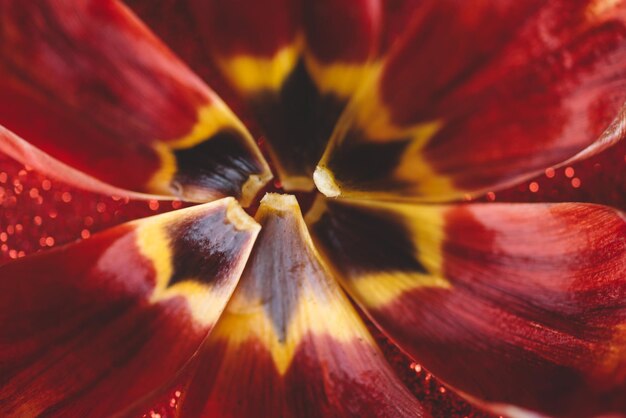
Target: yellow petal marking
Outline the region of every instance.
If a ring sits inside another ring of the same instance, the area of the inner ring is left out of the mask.
[[[250,145],[249,149],[257,158],[261,162],[265,161],[256,146],[254,140],[248,130],[232,111],[222,102],[215,97],[212,103],[201,107],[198,111],[197,121],[187,135],[177,139],[155,141],[152,146],[160,160],[160,169],[148,180],[147,188],[150,192],[168,196],[174,192],[172,188],[172,181],[178,169],[176,158],[174,154],[176,150],[188,149],[209,140],[221,131],[230,130],[238,133]],[[269,169],[265,164],[264,171],[261,175],[252,175],[243,186],[253,190],[241,193],[245,196],[254,194],[272,176]],[[225,197],[218,193],[207,190],[197,192],[200,201],[206,201]],[[185,197],[193,200],[193,194],[188,190]]]
[[[367,75],[363,76],[366,80],[362,88],[358,90],[353,99],[339,121],[331,137],[329,144],[319,164],[320,168],[326,169],[334,148],[340,146],[350,131],[357,131],[359,140],[377,143],[385,143],[397,141],[410,141],[393,173],[393,179],[399,182],[408,182],[411,186],[405,192],[407,198],[418,196],[441,196],[442,201],[451,195],[456,196],[461,192],[453,183],[451,179],[436,172],[423,156],[421,152],[424,147],[441,129],[444,124],[444,120],[437,120],[406,126],[400,126],[394,123],[390,111],[380,96],[378,85],[382,68],[380,63],[367,68]],[[341,195],[345,197],[358,197],[364,193],[374,196],[385,197],[398,197],[397,193],[382,191],[366,191],[352,190],[339,184],[335,184],[335,189],[341,189]]]
[[[346,199],[342,199],[343,204],[366,208],[378,208],[396,214],[406,227],[416,249],[415,258],[429,273],[398,271],[387,271],[373,272],[357,276],[341,278],[345,288],[360,302],[371,308],[380,308],[386,306],[408,291],[421,288],[429,288],[452,289],[452,284],[444,277],[442,248],[445,237],[445,207],[432,205],[392,203]],[[325,205],[322,199],[318,199],[307,216],[307,223],[314,224],[322,215],[325,209]],[[340,273],[335,268],[335,276],[341,277]]]
[[[445,237],[445,223],[446,207],[441,205],[436,205],[401,203],[350,200],[348,203],[367,208],[378,208],[395,213],[408,230],[416,249],[415,257],[433,276],[443,277],[443,261],[442,248]]]
[[[426,274],[402,272],[394,272],[374,273],[360,276],[351,281],[349,285],[359,297],[359,301],[372,308],[380,308],[385,306],[392,302],[407,292],[421,288],[433,288],[450,289],[451,285],[446,279],[436,276]]]
[[[224,313],[211,334],[211,338],[215,338],[227,343],[229,351],[249,341],[256,341],[263,345],[270,353],[277,370],[282,376],[286,373],[303,338],[308,335],[328,335],[338,342],[348,343],[357,339],[376,345],[354,309],[333,278],[314,247],[305,225],[301,217],[299,208],[293,196],[273,195],[269,200],[273,200],[271,209],[262,204],[259,212],[267,212],[256,218],[262,222],[263,216],[298,216],[298,231],[289,232],[301,234],[305,245],[303,247],[320,266],[319,275],[315,277],[297,277],[295,271],[292,280],[300,285],[297,305],[295,311],[290,313],[284,340],[278,335],[266,308],[271,301],[248,296],[246,292],[237,290],[231,299]],[[255,279],[244,274],[242,280]],[[246,286],[243,280],[240,286]],[[267,196],[263,201],[268,202]]]
[[[229,304],[226,311],[213,330],[212,337],[227,342],[230,350],[251,340],[256,340],[266,348],[271,356],[278,372],[282,375],[286,373],[303,338],[308,335],[329,335],[337,342],[349,343],[357,339],[364,340],[374,345],[373,341],[356,315],[353,309],[347,305],[349,303],[343,295],[321,301],[315,295],[314,290],[304,287],[295,312],[292,312],[283,341],[277,333],[272,322],[263,306],[264,302],[259,300],[249,300],[238,294]]]
[[[185,297],[193,318],[199,326],[206,327],[214,324],[222,310],[215,308],[222,306],[227,296],[223,293],[228,290],[195,280],[192,276],[169,287],[173,271],[171,239],[167,229],[176,229],[176,224],[191,217],[199,218],[208,212],[216,209],[220,206],[226,206],[226,217],[223,221],[233,223],[238,230],[248,230],[253,236],[258,233],[260,226],[244,212],[233,198],[226,198],[219,201],[186,209],[183,215],[179,210],[137,221],[136,244],[140,253],[153,264],[155,272],[155,286],[149,301],[155,304],[163,300],[176,297]],[[247,248],[242,248],[243,254],[248,254],[255,239],[251,239]],[[239,277],[239,272],[233,272],[233,277]],[[244,263],[239,263],[241,271]]]
[[[302,39],[300,36],[291,44],[280,49],[271,57],[267,58],[244,54],[232,57],[223,57],[218,61],[223,72],[237,89],[247,94],[252,94],[265,91],[278,91],[287,77],[289,76],[297,65],[302,47]]]
[[[380,64],[374,63],[356,63],[358,64],[337,62],[330,64],[323,64],[311,54],[308,53],[304,55],[304,61],[308,72],[315,83],[321,94],[332,94],[342,99],[349,99],[355,94],[368,78],[373,76],[376,72]]]
[[[385,272],[356,278],[351,283],[364,301],[373,307],[381,307],[391,302],[404,293],[419,288],[431,288],[452,289],[452,284],[444,277],[442,247],[444,240],[444,221],[445,211],[442,207],[426,205],[396,204],[375,203],[374,205],[395,212],[408,229],[416,250],[415,257],[430,274],[397,272]],[[381,290],[384,286],[387,290]]]
[[[405,140],[409,139],[423,145],[438,132],[443,124],[443,120],[437,120],[405,126],[400,126],[393,122],[391,112],[380,95],[379,86],[384,66],[379,62],[368,67],[362,86],[355,95],[341,122],[348,125],[356,125],[368,140],[374,142],[385,142]]]

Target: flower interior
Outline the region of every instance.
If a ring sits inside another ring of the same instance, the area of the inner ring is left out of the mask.
[[[476,200],[623,144],[626,95],[626,2],[599,0],[79,0],[0,0],[0,150],[31,168],[87,191],[148,201],[181,199],[188,207],[114,226],[84,239],[0,265],[0,416],[124,417],[140,414],[165,394],[178,393],[177,417],[428,417],[432,408],[414,396],[388,363],[370,329],[378,328],[388,341],[470,403],[489,412],[510,416],[580,417],[626,415],[626,217],[620,208],[579,202],[491,203]]]

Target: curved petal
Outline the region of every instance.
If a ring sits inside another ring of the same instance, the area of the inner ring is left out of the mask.
[[[379,42],[379,55],[384,56],[393,50],[395,43],[401,40],[410,27],[411,20],[414,16],[415,12],[419,7],[419,3],[423,0],[386,0],[380,4],[382,8],[381,34]]]
[[[497,193],[490,193],[476,201],[493,201],[515,203],[519,202],[526,203],[569,202],[592,203],[609,206],[626,213],[626,141],[622,141],[594,155],[558,169],[548,168],[541,174],[521,184],[502,190]],[[626,128],[626,119],[622,120],[622,129]]]
[[[358,63],[368,58],[371,54],[371,49],[377,45],[378,55],[384,55],[407,28],[407,22],[410,18],[418,0],[389,0],[382,2],[375,0],[335,1],[301,2],[303,9],[302,29],[307,32],[306,40],[310,51],[308,64],[316,64],[321,72],[325,70],[314,56],[321,55],[326,64],[345,63],[352,60]],[[123,0],[127,5],[198,74],[239,114],[246,112],[239,99],[224,81],[224,74],[220,74],[215,56],[211,54],[204,39],[198,35],[206,25],[206,15],[197,15],[192,8],[194,0],[172,0],[155,5],[153,0]],[[330,85],[333,81],[323,77],[315,78],[322,89],[328,90],[334,87],[345,91],[348,86],[351,90],[358,84],[355,78],[362,69],[355,68],[341,76],[339,81],[344,82],[345,86]],[[264,15],[262,20],[275,21],[278,15],[273,12],[271,20]],[[376,39],[378,32],[381,39]]]
[[[258,2],[250,0],[223,1],[219,0],[189,0],[199,32],[225,75],[249,107],[267,141],[268,147],[284,188],[288,190],[310,190],[314,188],[312,174],[329,138],[333,128],[348,99],[368,71],[367,63],[377,47],[380,16],[380,0],[323,0],[313,1],[291,0],[268,0],[260,7]]]
[[[0,6],[0,123],[55,158],[113,186],[138,192],[178,196],[189,200],[200,201],[231,195],[250,200],[271,175],[252,139],[242,124],[222,102],[124,7],[115,0],[72,0],[25,2],[13,0],[1,0]]]
[[[302,5],[304,38],[305,42],[305,66],[321,94],[332,94],[338,99],[348,99],[358,88],[368,69],[365,65],[379,46],[379,40],[383,18],[383,6],[381,0],[323,0],[311,1],[303,0]]]
[[[74,416],[107,417],[135,402],[172,379],[194,354],[213,326],[233,292],[260,227],[230,197],[215,202],[141,220],[115,227],[81,242],[53,249],[0,266],[0,414],[4,417],[47,416]]]
[[[469,9],[465,2],[428,0],[420,3],[410,21],[412,27],[394,47],[380,71],[355,99],[343,117],[320,164],[318,175],[320,190],[330,195],[440,201],[500,188],[529,177],[548,167],[562,162],[591,146],[608,129],[599,143],[623,137],[623,132],[611,125],[626,101],[626,4],[593,0],[562,1],[474,1]]]
[[[199,353],[199,363],[192,367],[193,378],[180,400],[180,417],[260,417],[269,416],[292,417],[415,417],[425,416],[416,400],[394,375],[359,316],[321,262],[312,244],[294,196],[266,195],[256,216],[262,230],[234,295],[210,336]]]
[[[153,198],[153,196],[142,193],[134,192],[119,188],[107,183],[105,183],[58,160],[47,154],[0,125],[0,152],[9,157],[17,161],[26,163],[31,167],[41,173],[48,173],[52,177],[67,184],[83,189],[109,195],[124,196],[128,196],[138,199]]]
[[[342,278],[346,289],[384,331],[401,347],[433,373],[469,398],[485,403],[499,413],[516,416],[519,411],[528,410],[552,416],[583,417],[626,412],[626,220],[621,213],[606,207],[583,204],[479,204],[452,206],[370,203],[355,201],[329,201],[312,212],[311,229],[316,242]]]
[[[217,93],[241,119],[244,123],[248,123],[246,110],[237,94],[221,72],[215,58],[209,49],[207,44],[201,35],[205,16],[197,16],[192,9],[193,0],[171,0],[155,2],[154,0],[123,0],[124,4],[128,6],[160,39]]]

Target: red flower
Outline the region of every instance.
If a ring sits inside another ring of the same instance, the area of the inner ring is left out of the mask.
[[[0,266],[0,410],[3,416],[123,416],[135,414],[167,390],[183,387],[178,414],[183,417],[226,416],[344,417],[423,416],[427,414],[389,367],[364,323],[343,290],[394,343],[464,397],[492,411],[513,416],[529,413],[572,417],[626,413],[626,220],[618,209],[583,203],[460,203],[535,177],[546,169],[586,158],[623,139],[623,106],[626,101],[626,3],[607,0],[267,0],[219,0],[127,1],[158,35],[154,35],[127,6],[115,0],[0,0],[0,150],[43,172],[88,190],[147,199],[166,196],[207,203],[114,227],[90,238]],[[260,136],[282,188],[300,197],[270,193],[257,203],[273,174],[255,140]]]

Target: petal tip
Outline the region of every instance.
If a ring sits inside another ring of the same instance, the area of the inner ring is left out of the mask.
[[[299,208],[299,206],[296,197],[293,195],[274,193],[267,193],[261,201],[261,206],[267,208],[280,212],[291,211],[295,208]]]
[[[226,210],[226,215],[229,222],[239,231],[252,231],[257,232],[260,230],[260,226],[252,217],[251,218],[234,198],[227,198],[232,201],[230,201]]]
[[[341,193],[341,189],[337,184],[332,173],[326,168],[318,165],[313,175],[314,182],[317,188],[321,193],[328,197],[338,197]]]
[[[273,175],[269,170],[269,169],[259,174],[251,174],[243,185],[242,184],[240,202],[243,207],[247,207],[251,205],[257,195],[266,185],[273,177]]]

